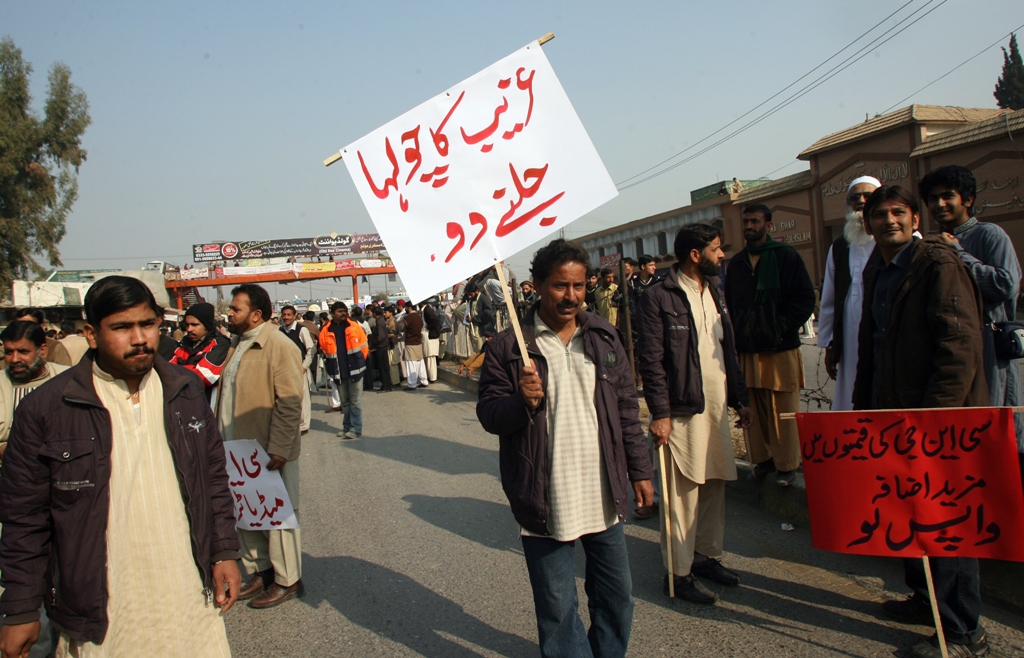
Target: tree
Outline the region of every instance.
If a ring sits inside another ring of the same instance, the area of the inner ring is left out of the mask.
[[[377,301],[387,302],[389,301],[387,292],[383,291],[378,291],[380,292],[374,293],[371,297],[371,301]]]
[[[59,244],[66,232],[65,221],[77,197],[77,175],[87,153],[81,146],[81,136],[91,121],[85,94],[70,81],[71,72],[65,64],[57,63],[50,69],[48,94],[41,119],[32,109],[28,83],[33,68],[23,60],[21,51],[9,37],[0,40],[0,298],[8,296],[13,279],[41,275],[46,271],[36,260],[37,255],[55,268],[61,265]]]
[[[1024,64],[1018,46],[1015,34],[1011,34],[1009,45],[1009,52],[1003,47],[1004,62],[1001,76],[997,81],[994,93],[999,108],[1018,110],[1024,109]]]

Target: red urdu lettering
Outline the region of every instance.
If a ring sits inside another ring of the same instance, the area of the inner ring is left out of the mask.
[[[454,256],[465,244],[465,235],[462,226],[456,222],[448,222],[446,228],[448,238],[457,240],[456,244],[445,259],[446,263],[450,262]]]
[[[474,145],[488,138],[497,130],[501,114],[507,111],[509,106],[508,100],[504,97],[501,105],[494,109],[494,117],[492,123],[481,131],[472,135],[468,135],[463,127],[460,129],[464,142],[469,145]],[[486,144],[480,148],[482,152],[490,152],[492,145]]]
[[[471,225],[480,225],[481,229],[477,236],[470,245],[470,250],[472,250],[479,242],[487,231],[487,220],[482,214],[475,212],[471,212],[469,215]]]
[[[437,151],[443,158],[448,156],[449,143],[447,138],[443,131],[446,124],[451,117],[455,110],[461,102],[465,95],[465,91],[463,91],[435,130],[430,128],[430,135]]]
[[[383,185],[379,187],[375,184],[367,167],[361,151],[357,151],[358,158],[364,175],[374,194],[379,199],[386,199],[389,194],[389,188],[397,191],[397,180],[399,168],[396,156],[388,138],[385,141],[386,154],[393,167],[392,175],[385,180]]]
[[[415,128],[406,132],[402,136],[402,143],[412,140],[414,146],[405,150],[405,158],[407,163],[416,163],[409,173],[405,184],[408,185],[419,168],[422,163],[422,156],[420,152],[420,147],[418,135],[420,126],[416,126]]]

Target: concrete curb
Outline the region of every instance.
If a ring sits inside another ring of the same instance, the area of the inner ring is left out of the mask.
[[[750,464],[745,461],[737,459],[738,480],[727,482],[727,494],[739,501],[778,516],[780,520],[805,527],[810,525],[805,484],[802,473],[798,473],[796,482],[788,487],[778,487],[772,477],[756,480],[752,478]],[[1020,613],[1024,613],[1024,588],[1018,585],[1024,581],[1024,563],[1020,563],[991,560],[981,560],[982,595],[985,602]],[[479,390],[479,381],[459,376],[454,372],[439,366],[437,379],[477,395]]]

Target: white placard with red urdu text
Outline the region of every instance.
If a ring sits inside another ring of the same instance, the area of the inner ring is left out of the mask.
[[[540,46],[534,42],[344,148],[341,153],[359,193],[414,303],[421,300],[518,252],[616,196],[616,188]]]
[[[236,520],[236,528],[255,531],[295,529],[300,526],[279,471],[268,470],[269,456],[256,440],[224,441],[226,464]]]

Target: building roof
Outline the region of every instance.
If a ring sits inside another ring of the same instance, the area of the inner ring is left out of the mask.
[[[736,203],[745,203],[769,196],[777,195],[811,185],[813,176],[809,169],[786,177],[771,181],[744,191],[736,197]]]
[[[1012,132],[1024,130],[1024,110],[1002,112],[996,116],[945,131],[929,138],[911,152],[911,157],[917,157],[960,146],[967,144],[996,138]]]
[[[997,109],[971,108],[914,104],[893,112],[872,118],[849,128],[823,137],[799,154],[798,158],[804,159],[813,154],[846,143],[912,123],[961,123],[976,122],[991,118],[1003,112]]]

